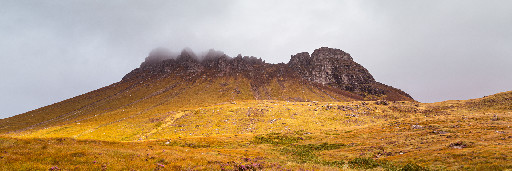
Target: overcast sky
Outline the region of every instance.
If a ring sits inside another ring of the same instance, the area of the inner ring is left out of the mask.
[[[232,57],[238,54],[260,57],[270,63],[288,62],[290,55],[305,51],[311,53],[314,49],[324,46],[341,49],[351,54],[355,61],[367,68],[377,81],[402,89],[421,102],[432,102],[476,98],[512,89],[512,1],[500,0],[409,0],[393,1],[371,0],[337,1],[234,0],[230,1],[214,0],[161,1],[94,0],[0,0],[0,119],[22,113],[91,91],[118,81],[127,73],[139,66],[150,51],[157,47],[165,47],[178,52],[186,46],[196,51],[202,51],[212,48],[223,51]]]

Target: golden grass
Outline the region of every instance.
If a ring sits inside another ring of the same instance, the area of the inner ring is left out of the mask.
[[[428,104],[414,102],[370,101],[355,101],[355,97],[298,81],[284,81],[278,78],[271,80],[263,86],[253,87],[248,79],[236,76],[215,78],[195,76],[193,83],[181,77],[168,76],[140,81],[117,84],[49,106],[9,118],[0,120],[0,170],[47,170],[53,167],[66,170],[221,170],[252,170],[344,170],[357,169],[394,170],[403,169],[460,170],[497,170],[512,169],[512,128],[512,91],[482,98],[465,101],[450,101]]]
[[[19,134],[8,134],[0,139],[1,165],[2,169],[47,169],[54,167],[69,169],[88,169],[95,170],[105,168],[115,170],[148,170],[162,168],[174,170],[208,170],[231,169],[236,170],[240,167],[249,167],[250,161],[257,162],[253,167],[276,170],[287,169],[325,170],[370,168],[380,170],[391,170],[404,167],[409,163],[431,169],[452,170],[461,169],[468,170],[510,169],[512,160],[511,111],[481,108],[477,110],[465,104],[465,101],[453,101],[430,104],[424,104],[413,102],[388,102],[389,104],[374,102],[294,102],[267,100],[245,100],[200,107],[169,111],[164,114],[165,109],[155,109],[156,115],[145,114],[101,127],[94,126],[90,123],[70,124]],[[283,139],[286,143],[274,143],[268,138]],[[266,141],[257,141],[259,137],[267,137]]]

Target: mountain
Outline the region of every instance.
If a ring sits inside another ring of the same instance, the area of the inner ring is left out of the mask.
[[[88,93],[22,114],[0,120],[0,170],[351,170],[503,170],[512,169],[512,111],[512,91],[469,100],[455,100],[433,103],[418,103],[401,90],[377,82],[365,68],[355,62],[349,54],[338,49],[320,48],[310,54],[305,52],[292,55],[289,63],[269,64],[258,58],[238,56],[233,58],[214,50],[198,55],[186,49],[178,55],[165,49],[156,48],[140,66],[124,76],[121,81]]]
[[[176,118],[179,111],[188,110],[215,105],[227,102],[231,103],[255,100],[272,100],[294,102],[328,101],[337,102],[368,100],[414,101],[411,96],[400,90],[375,81],[372,75],[362,66],[354,61],[348,53],[338,49],[324,47],[314,50],[311,56],[306,51],[292,56],[288,64],[269,64],[258,58],[239,55],[233,58],[228,56],[221,52],[211,50],[200,57],[187,49],[177,55],[169,52],[164,49],[154,49],[140,67],[125,75],[121,81],[88,93],[22,114],[0,120],[0,133],[8,133],[32,137],[64,137],[87,138],[113,140],[136,140],[140,139],[153,130],[154,123],[159,123],[166,119]],[[110,134],[103,134],[106,130]],[[112,129],[117,130],[114,134]]]
[[[306,51],[292,56],[288,64],[269,64],[255,57],[242,56],[240,55],[234,58],[229,57],[222,53],[211,50],[202,57],[198,57],[189,50],[184,50],[181,54],[176,57],[164,57],[161,55],[166,53],[157,51],[152,53],[141,66],[125,76],[122,80],[146,79],[154,77],[167,77],[171,75],[178,75],[185,77],[189,80],[210,79],[215,79],[223,77],[234,77],[238,79],[243,79],[248,81],[252,91],[255,100],[267,100],[271,99],[278,100],[309,101],[298,94],[278,95],[273,94],[267,91],[272,82],[277,82],[283,91],[290,90],[291,87],[285,86],[285,83],[307,85],[314,86],[314,89],[322,89],[322,91],[333,91],[337,95],[356,100],[370,100],[383,99],[395,101],[409,101],[413,100],[411,96],[402,91],[375,81],[372,75],[361,65],[353,61],[352,57],[347,53],[339,49],[323,47],[314,51],[311,56]],[[337,99],[331,96],[330,101],[345,101],[342,99]]]

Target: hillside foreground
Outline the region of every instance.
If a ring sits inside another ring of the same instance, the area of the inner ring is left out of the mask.
[[[512,169],[512,99],[512,92],[506,92],[482,98],[464,101],[449,101],[429,104],[405,101],[299,102],[293,102],[273,100],[245,100],[177,110],[169,117],[156,118],[149,123],[152,128],[137,140],[108,139],[108,138],[95,139],[93,135],[86,137],[66,136],[66,131],[88,131],[89,127],[55,127],[37,130],[26,133],[3,133],[0,138],[0,170],[7,170],[261,170],[356,170],[363,169],[386,170],[503,170]],[[115,135],[124,129],[118,125],[117,129],[114,127],[95,132],[105,135]]]

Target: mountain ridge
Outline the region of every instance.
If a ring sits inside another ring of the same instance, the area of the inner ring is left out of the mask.
[[[173,56],[169,53],[161,50],[153,51],[140,66],[124,76],[121,81],[88,93],[22,114],[1,120],[0,133],[9,133],[36,136],[40,136],[42,131],[49,135],[49,128],[56,129],[66,129],[50,135],[69,137],[85,137],[116,140],[129,140],[138,139],[139,135],[131,135],[137,132],[144,132],[151,129],[151,122],[144,119],[166,117],[172,112],[210,106],[227,102],[263,100],[272,100],[292,102],[343,102],[369,100],[414,101],[409,95],[402,91],[375,81],[365,68],[352,61],[351,55],[338,49],[326,48],[321,48],[314,52],[310,58],[314,63],[308,63],[309,58],[299,59],[293,56],[289,63],[271,64],[266,63],[260,58],[239,55],[233,58],[217,51],[211,51],[199,57],[189,50],[184,50],[181,54]],[[98,135],[92,132],[120,127],[125,128],[116,135]],[[326,70],[326,66],[343,71],[347,71],[345,75]]]
[[[183,75],[192,74],[203,74],[209,76],[222,76],[232,74],[242,74],[252,80],[257,79],[251,83],[257,84],[262,81],[270,80],[274,77],[279,77],[284,76],[291,79],[301,79],[305,81],[333,87],[346,91],[353,92],[363,97],[372,96],[376,96],[381,97],[387,95],[393,97],[386,99],[395,101],[406,100],[414,100],[410,95],[400,90],[376,81],[366,68],[353,61],[351,55],[339,49],[324,47],[314,50],[310,57],[308,52],[297,53],[296,55],[292,55],[288,63],[270,64],[265,62],[260,58],[239,55],[233,58],[226,55],[218,51],[211,50],[201,58],[197,57],[191,50],[184,49],[180,55],[171,55],[165,56],[170,52],[162,52],[161,48],[153,51],[139,67],[123,77],[123,80],[132,79],[136,77],[144,78],[156,75],[175,74]],[[270,78],[265,78],[265,76],[270,76]]]

